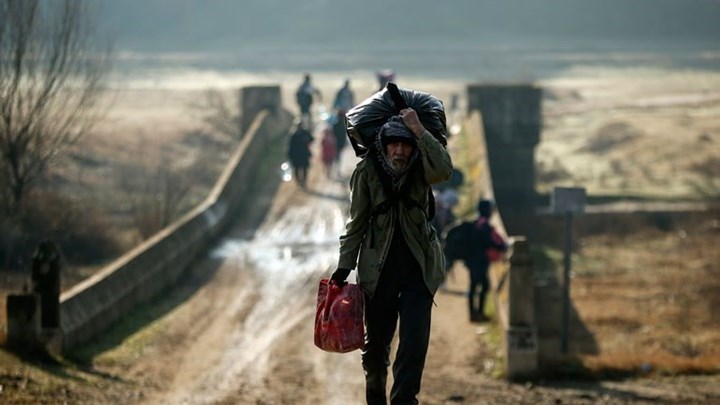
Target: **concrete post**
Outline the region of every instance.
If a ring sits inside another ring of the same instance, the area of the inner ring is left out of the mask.
[[[7,312],[8,334],[7,336],[8,346],[13,349],[27,351],[33,351],[41,346],[41,319],[40,296],[36,294],[17,294],[7,296],[6,306]]]
[[[541,109],[541,89],[531,84],[478,84],[468,86],[468,113],[476,109],[481,111],[488,156],[488,160],[494,188],[494,195],[506,229],[511,234],[527,234],[523,226],[528,222],[521,218],[534,214],[537,198],[535,188],[535,171],[534,150],[539,141],[542,122]]]
[[[266,109],[270,110],[272,115],[278,115],[282,108],[282,99],[280,86],[276,85],[271,85],[267,86],[253,86],[243,87],[240,92],[241,118],[241,127],[243,134],[247,131],[256,115],[261,111]]]
[[[538,361],[539,367],[545,367],[556,363],[561,357],[561,343],[560,339],[562,331],[562,288],[560,284],[560,280],[554,275],[547,275],[544,277],[540,278],[535,281],[535,309],[536,323],[538,331]]]
[[[532,263],[528,243],[524,238],[518,237],[513,243],[508,276],[509,300],[509,325],[506,338],[506,367],[508,380],[516,380],[532,376],[538,372],[538,355],[537,332],[535,321],[534,290],[534,281]]]
[[[40,296],[41,308],[41,325],[43,329],[56,329],[60,327],[60,304],[61,280],[60,276],[61,270],[61,256],[60,251],[56,244],[48,240],[40,242],[33,254],[31,268],[33,292]]]

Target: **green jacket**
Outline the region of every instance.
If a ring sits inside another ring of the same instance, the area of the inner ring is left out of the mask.
[[[372,218],[373,209],[388,200],[375,167],[368,157],[357,164],[350,181],[351,197],[349,216],[344,234],[340,238],[340,251],[338,268],[357,269],[359,282],[366,293],[373,295],[395,231],[402,231],[405,240],[422,270],[425,283],[433,296],[444,279],[445,265],[441,245],[436,234],[427,217],[429,185],[441,182],[449,178],[452,171],[452,163],[448,151],[426,130],[418,140],[419,157],[415,164],[422,164],[409,171],[400,182],[411,182],[407,187],[408,195],[400,198],[394,208],[376,214],[376,218]],[[396,229],[396,215],[399,215],[400,230]]]

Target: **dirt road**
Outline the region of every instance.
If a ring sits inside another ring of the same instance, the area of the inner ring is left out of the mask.
[[[357,353],[341,356],[326,354],[313,347],[312,322],[314,314],[314,294],[319,279],[335,266],[338,236],[343,226],[343,205],[346,198],[339,183],[329,182],[315,183],[310,190],[302,191],[292,183],[283,184],[267,219],[251,240],[229,237],[212,251],[208,260],[219,266],[212,281],[179,310],[188,312],[177,319],[180,324],[192,325],[197,331],[188,347],[176,356],[177,371],[152,401],[156,403],[252,403],[259,401],[266,403],[356,403],[361,381]]]
[[[343,230],[347,203],[347,179],[356,160],[349,150],[345,156],[341,179],[328,179],[318,170],[312,170],[309,189],[303,191],[292,182],[281,185],[266,219],[250,239],[243,229],[236,229],[210,253],[210,257],[200,265],[196,272],[214,272],[213,277],[188,300],[164,318],[162,337],[149,342],[130,373],[149,381],[141,394],[150,403],[239,403],[346,404],[363,402],[364,385],[359,352],[341,355],[322,352],[314,346],[312,337],[315,295],[319,279],[333,270],[337,259],[338,237]],[[505,384],[481,376],[482,368],[493,369],[492,356],[480,357],[481,335],[467,322],[460,275],[450,283],[451,292],[438,297],[432,342],[428,362],[427,387],[422,397],[429,403],[441,403],[448,398],[459,400],[467,396],[467,387],[481,377],[488,384],[506,389]]]

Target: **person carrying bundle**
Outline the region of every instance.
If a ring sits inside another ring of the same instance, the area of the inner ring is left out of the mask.
[[[416,93],[406,90],[399,100],[397,94],[389,115],[381,116],[382,124],[365,132],[367,136],[353,140],[356,153],[364,147],[363,159],[357,164],[350,181],[351,204],[344,234],[340,238],[340,251],[337,269],[330,278],[342,284],[353,269],[357,269],[357,277],[365,298],[365,348],[361,354],[366,383],[366,399],[368,404],[386,404],[386,386],[391,344],[399,318],[399,343],[393,367],[394,382],[390,394],[391,403],[417,404],[430,335],[431,311],[434,295],[444,277],[444,258],[438,238],[429,221],[430,215],[431,186],[450,178],[453,162],[439,138],[443,133],[432,134],[425,124],[431,124],[426,111],[419,112],[404,103]],[[376,99],[370,99],[354,108],[348,114],[348,120],[358,135],[369,127],[363,118],[373,117],[386,94],[379,94]]]

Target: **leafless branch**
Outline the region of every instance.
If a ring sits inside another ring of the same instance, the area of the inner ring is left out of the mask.
[[[226,95],[217,90],[209,89],[204,92],[204,97],[190,106],[193,110],[199,114],[201,119],[206,126],[208,130],[225,135],[233,139],[239,139],[242,133],[241,127],[240,110],[238,103],[239,98],[237,96],[235,105],[227,102]]]
[[[101,80],[108,68],[109,52],[96,53],[92,50],[88,3],[82,0],[0,0],[0,174],[5,181],[0,182],[3,209],[10,214],[18,209],[28,188],[35,179],[42,175],[60,152],[73,143],[90,129],[98,117],[98,101],[102,91]]]

